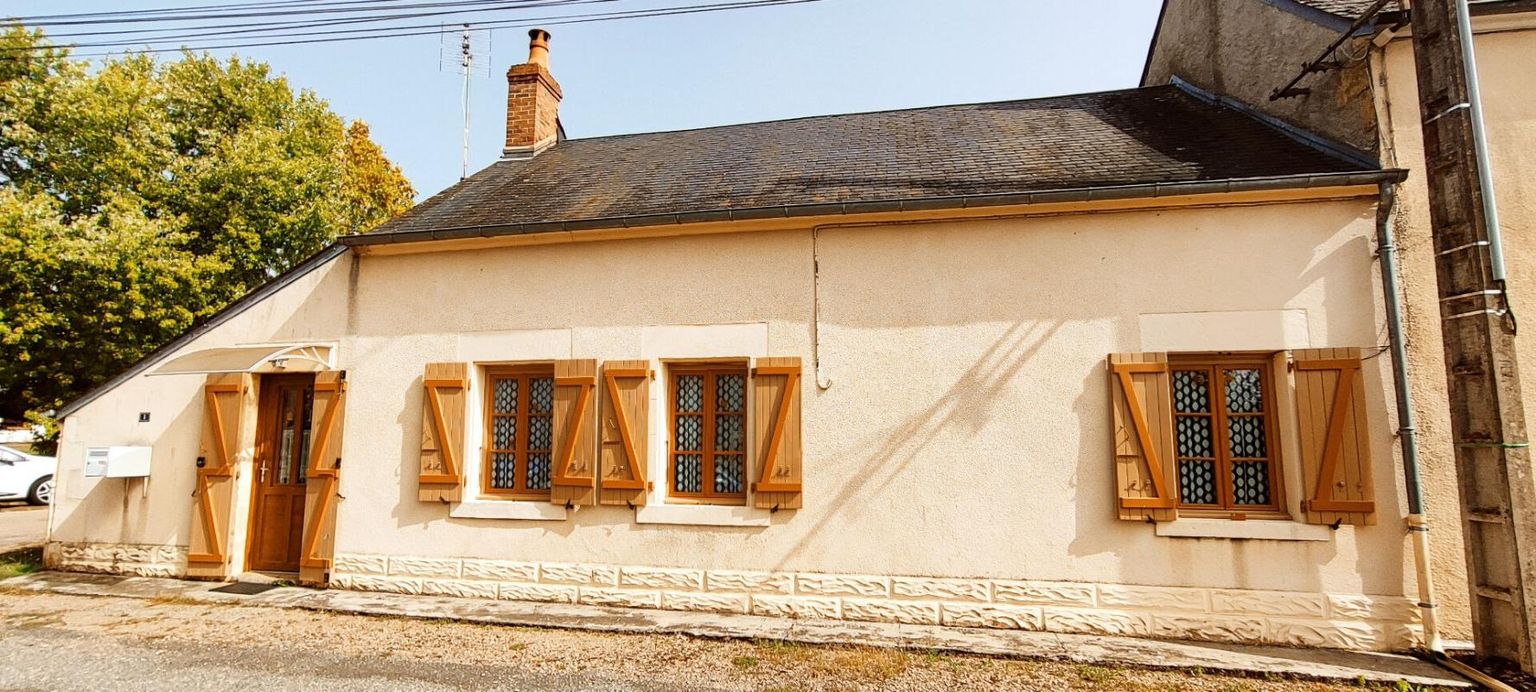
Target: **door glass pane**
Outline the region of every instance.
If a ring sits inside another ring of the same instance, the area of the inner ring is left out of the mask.
[[[296,482],[301,485],[307,482],[310,439],[313,416],[313,386],[306,386],[304,390],[303,409],[300,431],[300,448],[296,460],[295,470]]]
[[[278,447],[277,452],[277,468],[276,484],[289,484],[294,460],[294,446],[298,424],[298,393],[295,389],[286,387],[280,390]]]

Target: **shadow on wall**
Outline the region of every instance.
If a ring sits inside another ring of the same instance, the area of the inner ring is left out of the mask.
[[[983,430],[996,415],[993,405],[1059,327],[1059,323],[1037,322],[1027,325],[1012,324],[965,373],[928,407],[894,426],[876,433],[857,446],[871,451],[851,464],[853,472],[843,471],[851,481],[831,493],[830,506],[838,507],[840,512],[859,512],[872,507],[871,499],[880,497],[891,483],[902,477],[914,463],[918,463],[941,433],[957,430],[973,433]],[[773,569],[783,569],[807,548],[803,540],[778,558]],[[800,530],[810,539],[818,535],[837,513],[825,513],[819,521]],[[894,544],[910,539],[905,534],[869,538]],[[957,481],[969,475],[956,474]],[[823,392],[817,392],[819,398],[827,395]]]

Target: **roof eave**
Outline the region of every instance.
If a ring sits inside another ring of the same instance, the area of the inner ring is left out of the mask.
[[[358,247],[552,233],[817,216],[854,216],[863,214],[953,210],[1055,203],[1158,198],[1175,196],[1368,185],[1404,181],[1408,172],[1401,168],[1229,179],[1036,190],[1003,193],[759,207],[632,216],[596,217],[558,221],[438,228],[345,236],[337,242],[350,247]]]

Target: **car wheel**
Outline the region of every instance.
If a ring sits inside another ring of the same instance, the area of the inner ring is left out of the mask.
[[[54,480],[52,474],[39,479],[32,485],[28,493],[27,498],[28,503],[34,505],[46,505],[51,503],[52,496],[54,488]]]

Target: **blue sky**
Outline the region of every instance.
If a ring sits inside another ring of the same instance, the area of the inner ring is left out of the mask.
[[[1136,86],[1160,4],[1154,0],[824,0],[815,3],[703,14],[550,27],[552,70],[566,92],[560,116],[570,138],[669,130],[813,115],[1012,99]],[[436,35],[308,46],[242,48],[231,52],[270,63],[297,87],[313,89],[344,117],[367,120],[375,138],[413,181],[422,199],[459,179],[462,151],[461,77],[438,66],[442,41]],[[493,31],[488,70],[471,79],[471,171],[492,163],[501,153],[506,67],[526,60],[528,26]],[[102,0],[9,0],[0,5],[10,16],[199,4],[189,0],[140,1]]]

